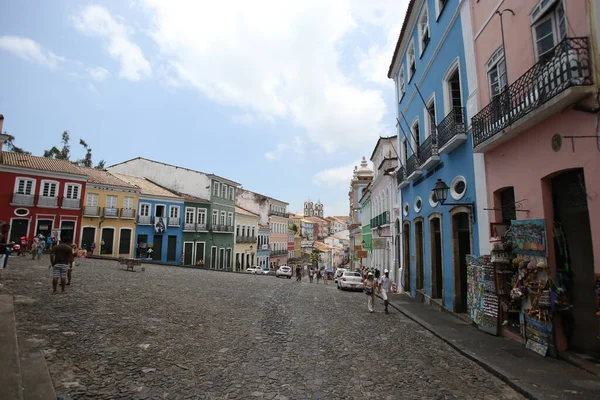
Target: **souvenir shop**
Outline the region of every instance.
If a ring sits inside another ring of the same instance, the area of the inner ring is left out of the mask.
[[[566,288],[565,276],[559,264],[553,279],[548,269],[547,237],[545,220],[513,220],[508,223],[491,223],[491,254],[478,257],[469,256],[467,273],[469,318],[482,330],[490,334],[504,336],[523,343],[529,349],[543,356],[556,356],[555,334],[553,330],[563,324],[553,324],[553,320],[562,316],[567,317],[572,308]]]

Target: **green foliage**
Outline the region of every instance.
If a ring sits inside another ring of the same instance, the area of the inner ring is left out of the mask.
[[[48,150],[45,150],[43,156],[47,158],[52,158],[70,161],[76,165],[84,167],[101,169],[105,169],[105,161],[103,160],[99,161],[95,167],[93,166],[92,150],[85,140],[81,139],[79,140],[79,144],[84,148],[85,154],[83,158],[75,161],[70,160],[70,136],[68,131],[64,131],[61,138],[62,148],[60,149],[55,146]]]
[[[322,261],[321,257],[321,253],[316,250],[313,250],[309,257],[309,260],[312,266],[318,266],[321,262]]]
[[[26,151],[22,148],[17,146],[14,144],[15,138],[11,135],[6,132],[2,133],[7,136],[8,136],[8,138],[4,143],[3,151],[4,150],[5,151],[17,153],[22,154],[26,154],[30,155],[31,153],[27,151]]]
[[[298,226],[296,224],[292,224],[291,229],[293,231],[296,233],[298,233]]]

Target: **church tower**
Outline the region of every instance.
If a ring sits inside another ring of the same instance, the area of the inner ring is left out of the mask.
[[[324,218],[324,215],[323,204],[322,204],[319,199],[318,202],[315,204],[314,215],[321,218]]]
[[[304,215],[305,217],[309,217],[314,216],[314,211],[313,204],[310,200],[310,197],[304,204]]]

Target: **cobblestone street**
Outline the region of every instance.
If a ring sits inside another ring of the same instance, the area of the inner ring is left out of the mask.
[[[502,382],[396,311],[386,316],[378,299],[375,315],[367,312],[363,293],[338,291],[333,283],[327,286],[271,277],[226,273],[145,264],[145,271],[127,272],[117,266],[117,262],[85,259],[75,268],[73,283],[64,295],[51,294],[49,261],[47,257],[39,262],[11,257],[0,288],[0,293],[14,294],[19,336],[35,343],[43,350],[59,398],[152,399],[286,398],[377,399],[516,399],[522,397]]]

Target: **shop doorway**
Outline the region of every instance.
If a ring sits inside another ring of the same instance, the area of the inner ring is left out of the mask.
[[[41,234],[47,238],[51,235],[51,231],[53,224],[53,220],[49,220],[40,219],[37,223],[36,235],[41,233]]]
[[[434,299],[441,299],[443,294],[443,279],[442,256],[441,227],[441,219],[438,217],[434,217],[430,219],[431,267],[431,297]]]
[[[410,249],[410,222],[405,222],[403,226],[403,230],[402,234],[403,238],[403,273],[402,286],[406,292],[410,293],[411,289],[410,282],[411,284],[411,276],[410,272],[411,268]]]
[[[74,242],[74,236],[75,222],[73,221],[62,221],[61,223],[60,240],[63,244],[64,243],[70,244]]]
[[[29,219],[12,219],[10,229],[10,233],[9,242],[20,243],[20,238],[23,236],[27,236],[29,221]]]
[[[114,234],[115,233],[113,228],[104,228],[102,229],[101,238],[101,254],[110,255],[112,255],[113,252]]]
[[[215,269],[217,265],[217,247],[211,247],[211,268]]]
[[[152,260],[157,261],[161,261],[162,259],[162,253],[163,237],[160,235],[155,235],[153,241],[153,245]]]
[[[177,241],[177,236],[170,235],[168,236],[167,251],[167,262],[175,262],[177,257],[176,253]]]
[[[424,282],[424,248],[423,225],[423,221],[415,221],[415,233],[416,255],[416,290],[423,290]]]
[[[192,259],[193,243],[189,242],[185,242],[187,243],[184,243],[184,265],[192,265]]]
[[[453,265],[454,269],[454,284],[455,294],[454,311],[458,313],[467,313],[467,263],[466,256],[472,253],[471,246],[471,241],[470,218],[468,212],[457,212],[452,217],[453,247],[454,261]]]
[[[120,230],[119,245],[119,254],[121,255],[125,255],[128,257],[130,256],[131,248],[131,241],[132,229],[123,228]]]
[[[554,210],[554,219],[558,243],[556,249],[558,277],[563,276],[569,293],[571,297],[573,323],[568,325],[573,327],[568,330],[569,348],[582,352],[600,354],[600,341],[597,337],[598,333],[598,321],[596,315],[596,295],[595,291],[593,246],[585,182],[583,169],[574,169],[562,173],[551,180]]]
[[[204,261],[204,257],[205,257],[204,253],[205,249],[205,243],[203,242],[197,242],[196,245],[195,258],[195,262],[197,265],[198,261]]]
[[[148,235],[143,234],[139,234],[137,238],[137,257],[140,258],[144,258],[142,259],[148,258]]]
[[[94,243],[95,239],[96,228],[94,227],[84,227],[82,231],[81,244],[81,248],[84,249],[88,250],[91,248],[90,244]]]

